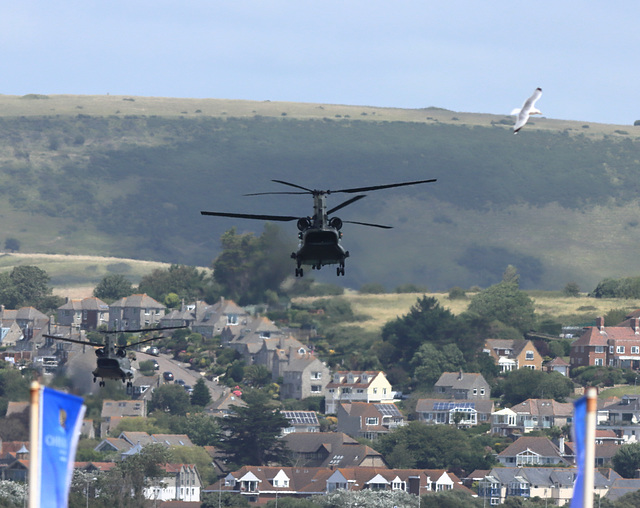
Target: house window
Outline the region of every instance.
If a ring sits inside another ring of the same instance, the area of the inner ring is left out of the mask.
[[[376,417],[367,417],[366,420],[366,425],[378,425],[378,418]]]
[[[311,380],[312,379],[318,380],[322,378],[322,373],[320,372],[312,372],[311,376]]]
[[[480,390],[480,395],[483,396],[485,395],[485,390],[486,389],[482,388]]]
[[[227,325],[237,325],[238,323],[238,316],[234,314],[230,314],[228,315],[227,316]]]
[[[623,346],[617,346],[616,349],[616,353],[620,354],[624,354],[625,352],[625,347]]]
[[[609,349],[609,351],[612,355],[614,352],[614,346],[610,346]]]
[[[594,365],[597,366],[603,366],[603,359],[601,358],[596,358],[594,362]]]
[[[373,389],[373,394],[377,394],[377,390],[378,390],[375,386]]]
[[[639,354],[640,352],[640,347],[638,346],[631,346],[631,354]]]
[[[596,346],[595,349],[595,353],[605,353],[605,347],[603,346]]]
[[[473,391],[473,395],[477,395],[478,390],[476,389],[478,388],[474,388]]]
[[[533,361],[534,359],[534,352],[529,350],[527,352],[526,350],[526,355],[525,357],[527,361]]]
[[[322,392],[322,388],[321,385],[311,385],[310,391],[312,392],[310,393],[320,393]]]

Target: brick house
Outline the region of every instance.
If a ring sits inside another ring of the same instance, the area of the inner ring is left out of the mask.
[[[79,328],[85,330],[96,330],[99,326],[108,322],[109,306],[99,298],[93,297],[81,299],[68,299],[66,303],[57,308],[57,325]]]
[[[589,366],[609,366],[619,368],[625,368],[640,369],[640,318],[634,317],[625,321],[626,325],[622,326],[605,327],[604,318],[599,316],[596,320],[596,326],[586,327],[581,335],[571,346],[570,363],[572,367]]]
[[[522,368],[527,368],[535,370],[542,370],[543,358],[534,345],[530,340],[520,339],[515,340],[497,339],[486,339],[483,351],[491,356],[502,373]]]

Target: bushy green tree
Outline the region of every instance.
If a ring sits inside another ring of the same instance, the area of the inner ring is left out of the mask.
[[[211,400],[211,395],[209,390],[205,382],[204,378],[200,377],[197,381],[193,388],[193,392],[190,399],[193,406],[205,407]]]
[[[452,470],[457,473],[465,472],[469,473],[475,469],[489,469],[495,459],[485,449],[481,441],[464,431],[448,425],[426,425],[420,422],[412,421],[407,425],[381,437],[376,443],[376,450],[383,454],[391,467],[397,467],[415,462],[415,468]],[[402,455],[405,451],[409,452],[409,458]],[[389,462],[390,459],[398,462]]]
[[[505,404],[517,404],[529,398],[542,398],[558,400],[562,402],[573,393],[573,382],[558,372],[548,372],[523,368],[510,372],[505,379],[500,382],[499,387],[501,390]]]
[[[166,297],[171,294],[176,295],[178,304],[180,299],[184,299],[188,302],[204,299],[213,281],[206,271],[192,266],[172,264],[168,269],[155,269],[149,274],[142,277],[139,286],[139,291],[147,294],[158,301],[165,301]],[[175,302],[175,298],[169,301]]]
[[[407,362],[411,360],[418,349],[423,343],[430,343],[437,347],[454,342],[457,329],[455,316],[449,310],[442,308],[436,298],[424,296],[410,309],[408,314],[386,324],[382,330],[382,340],[392,346],[392,356],[384,359],[386,364],[392,364],[398,361]]]
[[[289,422],[278,410],[274,410],[265,404],[264,399],[257,398],[253,401],[248,401],[246,406],[232,406],[233,412],[225,418],[219,419],[219,424],[222,431],[220,446],[226,456],[226,462],[236,467],[244,465],[264,465],[272,463],[279,463],[285,465],[289,462],[289,455],[284,442],[280,439],[281,431],[289,426]]]
[[[49,285],[50,277],[47,272],[35,266],[27,265],[21,265],[13,268],[11,272],[7,272],[0,274],[0,302],[6,307],[10,309],[16,309],[26,306],[32,306],[47,311],[53,306],[56,307],[62,304],[63,300],[59,297],[52,296],[52,289]]]
[[[224,233],[221,238],[222,252],[213,263],[214,279],[221,287],[224,294],[241,304],[258,303],[265,301],[265,294],[266,290],[278,291],[281,284],[292,271],[292,267],[290,255],[292,248],[291,242],[284,238],[279,228],[272,224],[266,222],[263,234],[259,237],[249,234],[237,235],[235,227]]]
[[[164,384],[154,390],[150,404],[150,411],[158,410],[167,411],[173,415],[184,415],[191,409],[191,404],[189,396],[182,386],[175,384]]]
[[[112,302],[131,295],[134,291],[131,281],[121,274],[108,274],[102,278],[98,285],[94,288],[93,295],[108,303]]]
[[[624,478],[635,478],[637,470],[640,469],[640,443],[634,443],[621,445],[615,454],[612,459],[612,463],[614,470]]]
[[[530,330],[535,322],[535,313],[534,302],[525,292],[521,291],[515,282],[502,282],[482,291],[473,297],[467,310],[471,314],[476,314],[492,320],[498,321],[506,325],[511,326],[523,333]]]

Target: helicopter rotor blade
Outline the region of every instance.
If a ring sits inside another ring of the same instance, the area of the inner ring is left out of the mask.
[[[292,183],[281,180],[271,180],[274,182],[289,186],[303,190],[307,192],[308,193],[314,193],[314,191],[305,187]]]
[[[163,336],[156,336],[158,337],[154,337],[140,341],[126,345],[127,346],[120,346],[121,349],[124,349],[132,347],[137,345],[142,344],[156,340],[166,338]]]
[[[404,186],[415,185],[425,183],[431,183],[437,181],[437,179],[430,179],[426,180],[423,180],[406,182],[373,186],[356,188],[336,190],[330,192],[337,193],[352,193],[370,191]]]
[[[43,337],[50,339],[57,340],[74,343],[95,347],[103,347],[106,345],[98,343],[89,341],[84,341],[62,337],[55,336],[51,335],[43,334]]]
[[[366,197],[366,195],[358,195],[346,201],[326,212],[328,216],[329,215],[345,207],[354,202]]]
[[[167,330],[181,329],[188,328],[184,325],[182,326],[178,326],[162,327],[152,328],[136,329],[126,330],[114,331],[116,330],[101,332],[104,333],[134,333],[147,332]]]
[[[237,218],[250,219],[272,221],[288,222],[289,221],[297,220],[301,217],[297,216],[281,216],[273,215],[253,214],[231,213],[223,212],[219,212],[201,211],[200,213],[203,215],[225,217]]]
[[[344,223],[347,223],[360,225],[374,227],[385,229],[391,229],[394,227],[384,225],[369,223],[354,221],[343,220]]]

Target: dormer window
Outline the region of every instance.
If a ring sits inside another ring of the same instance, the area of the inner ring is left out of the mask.
[[[238,315],[234,314],[228,314],[227,317],[227,325],[237,325],[238,323]]]

